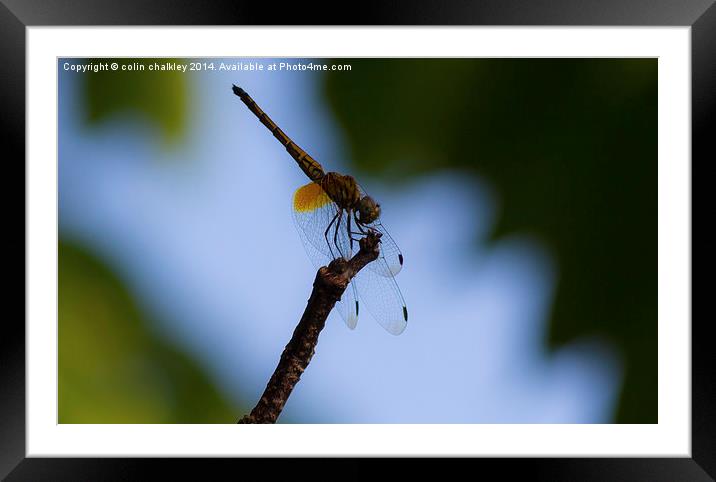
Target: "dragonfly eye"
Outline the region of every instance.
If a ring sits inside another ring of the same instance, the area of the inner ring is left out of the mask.
[[[370,196],[364,196],[360,201],[357,209],[358,213],[358,221],[364,224],[368,224],[372,223],[379,218],[380,214],[380,205],[375,202]]]

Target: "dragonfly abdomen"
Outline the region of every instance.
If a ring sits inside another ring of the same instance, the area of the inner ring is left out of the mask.
[[[232,90],[261,122],[285,148],[298,164],[301,169],[312,181],[317,182],[321,180],[325,173],[321,165],[287,136],[242,88],[233,85]]]
[[[317,182],[321,180],[325,174],[321,165],[301,148],[292,141],[286,137],[288,141],[285,145],[285,147],[288,152],[296,161],[302,170],[312,181]]]

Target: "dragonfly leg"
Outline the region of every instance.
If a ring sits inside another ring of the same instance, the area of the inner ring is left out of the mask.
[[[340,228],[340,226],[342,218],[343,210],[339,208],[338,217],[334,233],[333,240],[334,244],[336,247],[341,257],[346,258],[339,245],[337,239]]]
[[[358,221],[357,219],[355,223],[360,232],[360,234],[365,235],[369,234],[368,233]]]
[[[331,227],[336,221],[341,211],[339,210],[334,217],[333,217],[324,233],[324,237],[329,248],[329,250],[331,254],[331,258],[335,259],[334,253],[333,253],[331,245],[328,238],[328,234],[331,228]]]
[[[351,212],[348,213],[349,218],[348,229],[348,234],[351,241],[351,249],[354,241],[358,243],[363,235],[364,237],[367,233],[362,230],[356,218],[355,220],[355,224],[360,231],[358,232],[352,230],[351,223]]]
[[[347,224],[347,228],[348,236],[350,241],[350,245],[351,253],[353,250],[353,246],[354,238],[352,237],[351,222],[351,218],[352,216],[351,211],[348,211],[347,216],[348,219]]]

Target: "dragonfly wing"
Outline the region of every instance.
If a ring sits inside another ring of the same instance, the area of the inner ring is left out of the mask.
[[[391,334],[398,335],[402,333],[407,326],[408,316],[406,304],[393,276],[382,276],[379,272],[390,272],[387,265],[376,270],[370,269],[363,269],[354,277],[353,282],[356,286],[361,303],[361,307],[366,307],[376,321]],[[385,263],[385,259],[379,258],[367,266],[378,263]]]
[[[403,264],[403,255],[393,239],[382,224],[376,224],[369,227],[381,233],[380,250],[379,260],[384,261],[380,263],[376,262],[368,264],[369,269],[384,277],[394,277],[402,270]]]
[[[318,184],[312,182],[296,190],[293,199],[292,209],[296,226],[303,245],[309,258],[316,268],[328,265],[339,252],[338,247],[343,256],[350,258],[352,253],[345,216],[338,226],[329,230],[329,242],[334,243],[330,250],[325,235],[326,229],[338,212],[338,208],[328,197]],[[350,283],[346,289],[341,299],[336,305],[337,310],[348,327],[353,330],[357,324],[358,314],[358,300],[354,283]]]
[[[326,229],[337,212],[337,207],[318,184],[311,182],[297,189],[293,195],[292,204],[292,211],[297,229],[308,254],[312,261],[319,267],[323,265],[324,261],[322,257],[316,259],[316,252],[321,254],[330,261],[332,257],[324,235]]]
[[[359,304],[355,283],[351,282],[347,287],[341,298],[336,304],[335,308],[338,312],[345,323],[351,330],[355,328],[358,322]],[[305,241],[303,243],[309,258],[317,269],[330,263],[330,258],[315,248],[310,242]]]
[[[347,287],[342,296],[340,301],[337,301],[336,308],[347,326],[351,329],[355,329],[358,321],[359,307],[359,303],[355,285],[352,281]]]
[[[401,271],[403,264],[403,256],[398,246],[380,221],[367,225],[368,228],[374,229],[382,234],[381,240],[380,257],[384,259],[384,263],[370,263],[367,267],[380,275],[386,277],[391,277],[396,275]],[[366,191],[359,185],[361,196],[367,195]]]
[[[325,255],[329,261],[341,256],[348,259],[352,256],[353,252],[357,247],[357,243],[351,243],[349,238],[347,212],[339,213],[338,207],[318,184],[311,182],[297,189],[293,196],[292,209],[296,226],[298,231],[310,257],[315,253],[309,252],[309,244],[317,251]]]

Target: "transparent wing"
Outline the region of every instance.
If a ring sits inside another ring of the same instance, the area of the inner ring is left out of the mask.
[[[355,282],[350,282],[339,302],[336,304],[336,308],[347,326],[351,329],[355,329],[358,321],[359,309],[359,303],[355,285]]]
[[[379,259],[382,259],[382,263],[375,262],[370,264],[369,267],[378,274],[385,277],[394,277],[402,270],[404,259],[402,253],[393,239],[381,223],[376,223],[370,227],[380,232],[382,235],[380,243],[380,255]]]
[[[356,284],[362,307],[366,308],[381,326],[394,335],[400,335],[407,326],[408,314],[405,302],[397,284],[393,276],[383,276],[378,272],[389,272],[389,267],[386,265],[376,270],[370,269],[363,269],[355,276],[352,282]],[[380,257],[367,266],[367,268],[374,264],[384,264],[385,260]]]
[[[384,259],[384,263],[371,263],[368,267],[380,275],[386,277],[394,277],[402,270],[404,258],[398,246],[380,221],[379,220],[373,224],[365,225],[369,228],[377,230],[382,234],[381,241],[380,257]],[[365,190],[360,184],[358,186],[361,193],[361,197],[367,195]]]
[[[348,220],[346,212],[340,212],[339,208],[328,196],[318,184],[312,182],[297,189],[293,196],[292,209],[296,226],[304,245],[309,244],[317,251],[327,257],[329,261],[338,257],[351,258],[354,249],[359,249],[356,242],[351,243],[348,232]],[[316,253],[309,252],[309,257]]]
[[[350,283],[336,307],[347,326],[352,329],[356,326],[360,307],[365,306],[374,318],[391,334],[398,335],[403,332],[407,324],[407,309],[403,298],[394,277],[401,269],[403,264],[403,257],[394,241],[382,224],[377,223],[369,226],[381,233],[380,255],[376,260],[368,264]],[[351,213],[341,211],[318,184],[312,182],[296,190],[294,194],[292,208],[298,232],[308,256],[316,268],[326,265],[339,256],[350,259],[359,248],[357,240],[351,241],[350,231],[357,231],[353,221]]]
[[[352,254],[345,218],[338,226],[335,220],[336,226],[329,231],[329,241],[334,244],[334,235],[338,229],[335,239],[335,244],[330,249],[325,236],[326,229],[338,212],[337,206],[332,202],[318,185],[314,183],[310,183],[296,190],[293,198],[292,209],[298,233],[307,254],[316,269],[329,264],[338,254],[338,245],[343,255],[350,258]],[[352,330],[357,326],[359,306],[354,283],[350,282],[341,299],[336,305],[337,310],[348,327]]]

